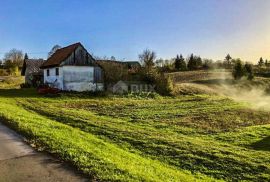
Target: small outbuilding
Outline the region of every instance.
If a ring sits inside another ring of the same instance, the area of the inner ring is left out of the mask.
[[[98,65],[93,57],[86,50],[81,43],[76,43],[60,49],[59,49],[50,57],[49,57],[47,61],[42,64],[41,69],[43,70],[44,78],[44,84],[47,84],[55,88],[66,91],[99,91],[104,89],[103,69]]]
[[[25,83],[31,86],[37,86],[41,83],[43,83],[43,70],[40,69],[40,66],[46,61],[42,59],[25,59],[23,65],[21,72],[21,75],[24,76],[25,76]]]

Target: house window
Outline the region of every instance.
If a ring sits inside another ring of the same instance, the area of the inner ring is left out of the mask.
[[[51,70],[47,69],[47,76],[50,76],[50,71]]]
[[[55,73],[57,77],[59,74],[59,68],[56,68],[55,72],[56,71]]]

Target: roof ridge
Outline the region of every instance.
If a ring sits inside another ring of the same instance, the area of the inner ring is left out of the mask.
[[[56,51],[67,48],[77,45],[83,45],[79,42],[75,42],[77,43],[74,43],[70,45],[57,49]]]
[[[81,46],[83,48],[87,51],[80,42],[79,42],[72,44],[65,47],[59,49],[55,51],[55,53],[50,56],[47,60],[42,66],[42,68],[51,67],[59,65],[73,53],[77,48]]]

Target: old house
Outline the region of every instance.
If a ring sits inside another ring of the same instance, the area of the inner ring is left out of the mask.
[[[104,86],[103,79],[103,71],[101,67],[97,65],[95,60],[86,50],[81,43],[76,43],[60,49],[59,49],[50,57],[49,57],[47,61],[43,63],[41,67],[44,73],[44,83],[61,90],[72,91],[92,91],[103,90]]]
[[[40,66],[46,61],[42,59],[25,59],[23,65],[21,72],[21,75],[24,76],[25,76],[25,83],[28,84],[32,86],[36,86],[43,82],[43,70],[40,69]]]

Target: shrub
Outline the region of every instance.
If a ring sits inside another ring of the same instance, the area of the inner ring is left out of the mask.
[[[13,67],[9,67],[8,70],[9,75],[11,75],[18,76],[19,74],[19,70],[18,66],[11,66]]]
[[[159,94],[164,95],[171,95],[173,91],[174,87],[174,84],[170,76],[167,76],[167,77],[163,74],[159,74],[156,78],[155,82],[156,86],[156,90]]]
[[[104,76],[105,82],[106,84],[115,83],[119,81],[120,80],[127,80],[128,76],[128,67],[126,65],[119,63],[121,62],[111,61],[99,61],[99,65],[103,68],[104,72]]]
[[[6,69],[0,69],[0,76],[8,76],[9,75]]]
[[[156,92],[162,95],[171,95],[173,90],[174,86],[173,82],[170,76],[166,76],[164,73],[160,72],[159,73],[156,69],[152,69],[149,73],[149,70],[145,70],[143,67],[140,71],[140,76],[141,80],[149,84],[153,84],[157,87],[155,87]]]
[[[232,72],[232,74],[235,80],[239,80],[240,79],[244,76],[246,76],[248,80],[252,80],[254,77],[253,69],[251,64],[247,63],[244,65],[243,65],[241,60],[239,59],[238,58],[235,62]]]
[[[235,64],[233,68],[232,74],[235,80],[238,80],[242,78],[245,74],[244,67],[243,69],[242,61],[239,59],[238,58],[235,62]]]
[[[254,77],[253,69],[251,64],[246,63],[244,67],[245,68],[245,72],[248,80],[252,80]]]

